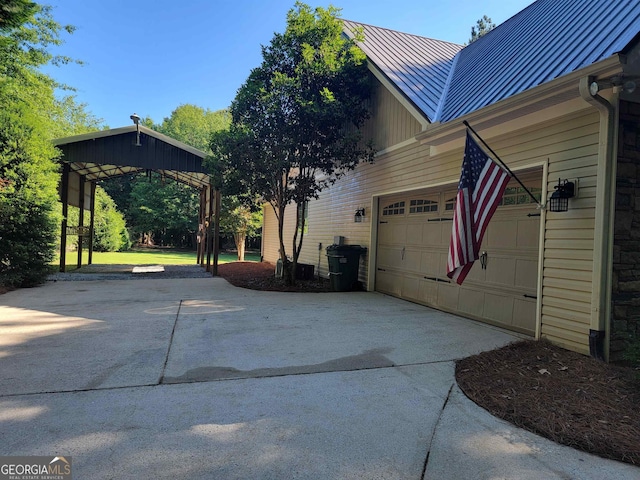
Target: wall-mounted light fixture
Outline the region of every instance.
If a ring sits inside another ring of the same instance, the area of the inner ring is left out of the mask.
[[[564,212],[568,211],[568,206],[569,198],[573,198],[575,195],[575,183],[567,180],[563,180],[559,179],[558,184],[553,188],[555,189],[549,201],[549,208],[551,212]]]
[[[354,217],[354,222],[359,223],[361,223],[363,218],[365,217],[365,210],[364,208],[360,208],[356,210]]]
[[[142,146],[140,142],[140,130],[139,126],[140,118],[135,112],[134,114],[130,115],[130,119],[133,121],[136,126],[137,133],[136,142],[135,146],[139,147]]]

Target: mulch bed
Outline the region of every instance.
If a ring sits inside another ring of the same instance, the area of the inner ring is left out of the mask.
[[[583,355],[565,350],[546,341],[523,341],[461,360],[456,363],[456,378],[460,387],[469,398],[493,414],[518,426],[560,443],[607,458],[640,465],[640,371],[608,364]]]
[[[295,285],[287,285],[283,278],[275,278],[275,265],[268,262],[233,262],[218,265],[218,274],[234,286],[256,290],[269,291],[294,292],[327,292],[331,291],[330,284],[327,279],[317,277],[311,280],[297,280]]]

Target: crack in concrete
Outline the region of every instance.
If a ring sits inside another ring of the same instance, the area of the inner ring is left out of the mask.
[[[426,480],[426,473],[428,466],[429,459],[433,442],[440,422],[442,418],[443,414],[451,395],[452,390],[455,385],[455,381],[450,387],[439,414],[438,418],[434,426],[429,442],[425,459],[420,479]]]
[[[178,320],[179,318],[183,300],[181,299],[179,304],[174,323],[170,337],[166,355],[165,359],[160,376],[157,383],[160,384],[164,383],[164,376],[167,366],[173,342]]]
[[[357,355],[347,356],[316,364],[266,368],[261,368],[250,370],[241,370],[231,367],[218,366],[200,367],[192,369],[177,377],[163,377],[162,383],[167,384],[203,382],[222,380],[273,377],[322,373],[353,371],[392,367],[397,366],[383,354],[389,353],[392,349],[372,349]]]
[[[184,375],[177,377],[166,377],[162,383],[153,383],[77,389],[31,392],[0,394],[0,399],[5,398],[51,394],[81,393],[85,392],[118,390],[134,388],[144,388],[174,385],[186,383],[193,383],[213,381],[230,381],[276,377],[315,374],[349,372],[379,369],[396,368],[411,366],[428,365],[436,363],[442,363],[441,361],[403,364],[395,364],[383,355],[379,355],[384,363],[376,365],[353,366],[349,368],[339,368],[339,363],[333,368],[323,370],[322,366],[330,366],[346,359],[362,358],[364,354],[350,356],[314,365],[295,367],[267,368],[244,371],[226,367],[201,367],[203,368],[224,369],[245,374],[244,376],[226,377],[205,380],[189,379],[183,379]],[[251,372],[256,376],[248,376]]]

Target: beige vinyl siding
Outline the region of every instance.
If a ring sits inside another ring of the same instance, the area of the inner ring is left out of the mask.
[[[548,212],[546,218],[541,335],[569,349],[588,354],[592,286],[595,225],[596,182],[599,136],[599,117],[595,111],[566,123],[555,126],[557,142],[549,164],[548,186],[550,193],[559,179],[579,179],[578,197],[570,201],[569,211],[562,213]],[[563,134],[568,138],[561,142]]]
[[[263,204],[263,211],[262,255],[264,261],[274,263],[280,258],[279,250],[278,222],[271,204]],[[292,254],[292,241],[296,219],[296,209],[294,204],[289,204],[285,211],[285,217],[283,239],[284,237],[285,250],[290,257]]]
[[[371,116],[362,129],[363,138],[373,140],[376,149],[380,151],[411,139],[421,131],[421,125],[419,121],[406,110],[402,104],[377,80],[375,80],[374,94],[372,99]]]

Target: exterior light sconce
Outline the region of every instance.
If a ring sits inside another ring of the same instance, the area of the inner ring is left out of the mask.
[[[553,188],[555,189],[549,201],[549,207],[551,212],[564,212],[568,211],[568,206],[569,198],[573,198],[575,195],[575,183],[567,180],[563,180],[559,179],[558,184]]]
[[[137,133],[135,146],[139,147],[142,146],[140,142],[140,127],[139,123],[140,121],[140,117],[135,113],[130,116],[130,118],[134,123],[136,126]]]
[[[361,223],[363,218],[365,217],[365,210],[364,208],[360,208],[356,210],[354,217],[354,222],[357,223]]]

